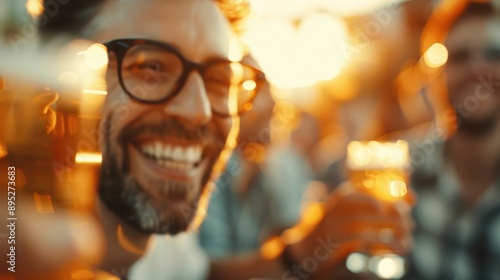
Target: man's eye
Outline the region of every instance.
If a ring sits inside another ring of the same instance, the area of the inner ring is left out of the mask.
[[[132,71],[150,71],[159,72],[164,70],[165,68],[161,63],[155,62],[145,62],[141,63],[136,63],[132,64],[127,67],[127,70]]]
[[[495,60],[496,61],[500,60],[500,48],[490,48],[485,51],[485,55],[487,59],[491,60]]]
[[[452,52],[449,54],[448,61],[450,63],[462,63],[468,60],[470,56],[468,51],[455,51],[457,52]]]

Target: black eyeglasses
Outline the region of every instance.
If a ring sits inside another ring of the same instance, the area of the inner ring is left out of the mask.
[[[200,64],[188,60],[173,46],[156,41],[137,39],[120,39],[111,41],[105,44],[109,51],[114,52],[117,58],[117,66],[119,81],[123,90],[135,101],[150,104],[156,104],[168,101],[175,96],[183,87],[190,73],[194,70],[198,71],[203,78],[204,83],[213,113],[225,117],[240,114],[251,109],[254,98],[265,81],[265,75],[259,70],[244,63],[220,59]]]
[[[500,46],[489,46],[482,49],[464,49],[454,50],[449,52],[447,64],[453,66],[459,66],[476,59],[482,58],[487,61],[492,63],[496,63],[500,62]]]

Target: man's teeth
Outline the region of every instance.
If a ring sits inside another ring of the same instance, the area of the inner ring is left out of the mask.
[[[159,142],[149,143],[141,147],[143,153],[157,160],[162,161],[174,161],[169,163],[174,164],[194,164],[200,162],[202,154],[202,147],[199,145],[195,145],[186,147],[168,144],[163,143]]]

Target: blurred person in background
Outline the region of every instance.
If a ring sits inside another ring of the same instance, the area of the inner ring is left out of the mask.
[[[251,252],[258,249],[266,238],[297,223],[299,219],[302,195],[312,176],[304,155],[299,154],[295,149],[282,142],[272,141],[272,133],[270,123],[273,113],[274,102],[271,96],[269,84],[261,90],[256,98],[254,109],[241,117],[241,125],[238,148],[234,151],[226,170],[216,183],[217,187],[212,197],[206,218],[200,229],[200,241],[203,247],[211,256],[220,257]]]
[[[435,110],[436,119],[443,119],[424,137],[414,141],[412,187],[418,192],[419,200],[414,209],[414,217],[417,225],[414,234],[415,246],[411,253],[409,279],[498,279],[500,275],[500,192],[500,87],[500,12],[492,1],[457,1],[455,10],[436,8],[434,21],[430,21],[428,27],[431,32],[435,32],[444,26],[449,26],[444,42],[448,52],[448,60],[443,71],[443,75],[435,82],[444,85],[429,93],[435,95],[434,101],[441,99],[448,103],[444,110]],[[445,134],[449,125],[455,129],[450,135]],[[450,1],[443,1],[443,8]]]
[[[436,8],[425,29],[429,38],[441,38],[448,51],[448,60],[439,76],[427,89],[434,113],[434,123],[420,125],[407,131],[392,133],[380,139],[406,139],[411,145],[410,157],[413,170],[411,177],[411,187],[416,191],[418,199],[413,211],[416,226],[414,232],[414,245],[409,257],[409,267],[404,279],[433,279],[498,279],[500,258],[500,148],[498,144],[500,140],[500,52],[500,18],[498,8],[490,1],[444,1]],[[340,161],[331,166],[323,179],[330,189],[345,179],[344,164]]]
[[[104,244],[90,244],[94,246],[103,246],[104,253],[95,264],[75,263],[78,251],[71,251],[77,242],[80,247],[90,248],[89,240],[75,240],[65,234],[72,223],[64,219],[58,219],[63,213],[45,214],[24,212],[25,229],[17,234],[35,234],[29,241],[33,245],[28,268],[23,259],[18,259],[17,279],[66,279],[69,275],[59,273],[64,266],[91,267],[117,274],[121,278],[127,278],[128,268],[142,253],[152,234],[175,234],[195,227],[201,221],[210,191],[209,182],[221,171],[226,159],[221,153],[231,150],[237,133],[230,133],[238,121],[237,114],[251,102],[258,88],[238,94],[238,108],[230,102],[229,87],[236,78],[229,69],[236,66],[245,73],[244,79],[260,84],[263,77],[259,70],[243,62],[228,61],[229,24],[212,1],[151,1],[138,3],[133,1],[97,1],[67,2],[40,30],[40,35],[47,41],[64,33],[106,44],[110,62],[106,74],[107,94],[102,114],[102,167],[95,212],[95,221],[104,235]],[[346,186],[330,196],[313,222],[308,220],[300,238],[291,240],[281,237],[263,245],[263,249],[244,258],[211,263],[210,278],[217,279],[264,277],[287,277],[308,275],[321,271],[320,267],[329,268],[336,263],[338,255],[357,248],[357,243],[376,242],[402,251],[408,248],[407,214],[389,206],[385,207],[373,199]],[[375,235],[367,236],[362,230],[366,227],[377,230],[390,229],[396,234],[390,242],[377,240]],[[43,119],[55,98],[52,94],[49,98],[37,99],[33,111]],[[45,269],[41,266],[49,255],[63,258]],[[6,143],[8,155],[1,160],[16,162],[16,154]],[[45,123],[41,129],[33,131],[33,141],[47,132]],[[232,5],[223,2],[219,5],[223,11]],[[23,208],[31,202],[29,195],[22,202]],[[316,260],[314,270],[307,266],[311,259]],[[140,85],[143,81],[150,82],[152,77],[157,84]],[[33,179],[25,176],[26,185],[34,184]],[[70,250],[60,255],[61,246]],[[145,274],[140,279],[151,279],[151,275]],[[176,26],[167,32],[163,26]],[[94,222],[89,220],[83,220],[84,226]],[[12,114],[17,117],[15,109]]]

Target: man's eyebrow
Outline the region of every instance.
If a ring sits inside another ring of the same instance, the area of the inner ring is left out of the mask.
[[[136,45],[128,50],[127,53],[131,55],[136,55],[143,51],[147,50],[150,51],[150,50],[155,51],[159,51],[162,49],[158,48],[151,48],[155,46],[149,45]]]

